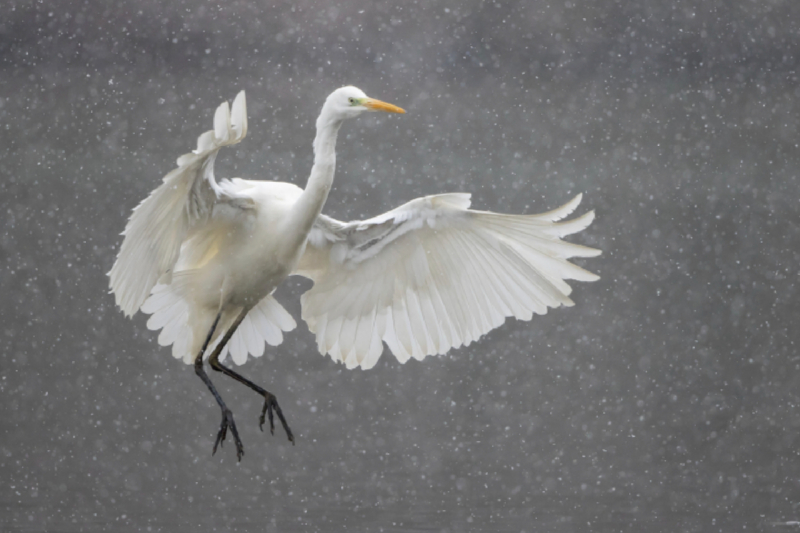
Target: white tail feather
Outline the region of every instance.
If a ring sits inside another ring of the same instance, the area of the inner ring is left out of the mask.
[[[193,308],[187,289],[191,273],[178,273],[169,285],[159,284],[154,287],[151,295],[141,307],[141,311],[152,315],[146,324],[150,330],[162,330],[158,338],[159,344],[163,346],[173,345],[172,355],[176,358],[181,359],[188,364],[193,362],[199,352],[211,326],[191,312]],[[265,343],[275,347],[283,342],[283,332],[291,331],[296,327],[296,323],[289,313],[271,295],[267,295],[246,316],[220,355],[220,360],[224,361],[228,353],[236,364],[241,365],[247,360],[247,356],[259,357],[263,355]],[[208,357],[240,312],[238,308],[223,313],[204,357]]]

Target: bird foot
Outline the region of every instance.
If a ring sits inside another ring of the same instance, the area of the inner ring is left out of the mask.
[[[287,423],[275,396],[275,395],[265,391],[264,396],[265,400],[259,420],[260,429],[263,431],[263,426],[265,422],[265,415],[268,417],[270,429],[270,433],[274,436],[274,420],[273,411],[278,417],[287,435],[289,441],[294,445],[295,441],[293,434]]]
[[[234,421],[233,414],[228,408],[222,408],[222,420],[218,434],[213,448],[212,455],[216,453],[218,445],[222,446],[227,434],[228,428],[230,428],[237,450],[237,458],[240,462],[244,453],[243,445],[241,441]]]

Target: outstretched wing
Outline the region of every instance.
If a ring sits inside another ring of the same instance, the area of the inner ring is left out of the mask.
[[[554,211],[537,215],[508,215],[470,210],[469,194],[445,194],[416,199],[392,211],[366,221],[345,223],[321,215],[311,232],[306,250],[295,273],[313,279],[314,286],[302,296],[302,316],[316,336],[320,352],[345,363],[348,368],[375,366],[385,342],[400,362],[446,352],[451,348],[467,345],[503,323],[506,317],[528,320],[552,307],[573,305],[565,278],[591,282],[599,277],[567,261],[570,257],[591,257],[601,254],[599,250],[562,241],[561,237],[584,230],[594,219],[593,211],[568,221],[556,222],[570,214],[581,202],[581,195]]]
[[[240,198],[228,187],[217,185],[214,175],[214,161],[220,148],[240,142],[247,134],[247,120],[245,94],[242,90],[236,97],[230,110],[226,101],[217,108],[214,118],[214,129],[199,136],[197,149],[178,158],[178,167],[163,178],[163,183],[134,209],[123,233],[124,239],[115,263],[109,273],[111,290],[115,295],[117,304],[128,317],[139,309],[159,280],[169,284],[169,276],[179,256],[181,245],[191,231],[207,221],[212,215],[215,205],[224,202],[239,208],[246,207],[247,198]]]

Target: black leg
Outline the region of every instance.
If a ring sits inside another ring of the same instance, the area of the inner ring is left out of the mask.
[[[204,370],[203,361],[203,356],[212,337],[217,327],[221,316],[221,311],[217,316],[209,332],[201,350],[197,356],[194,364],[196,373],[203,381],[210,390],[221,409],[222,413],[222,420],[213,449],[212,455],[216,453],[217,448],[225,439],[229,427],[234,439],[237,450],[237,457],[240,462],[244,453],[243,446],[236,427],[234,421],[232,412],[228,409],[212,382]],[[230,337],[230,335],[226,335],[222,340],[214,353],[218,353]],[[239,325],[237,322],[232,329]]]
[[[245,385],[255,391],[264,398],[264,403],[259,421],[262,432],[265,421],[265,414],[268,416],[271,434],[274,434],[274,429],[273,410],[278,417],[287,435],[289,441],[294,445],[295,441],[293,434],[286,421],[275,395],[267,391],[219,362],[219,356],[223,347],[233,334],[233,333],[247,314],[248,310],[243,310],[233,325],[228,331],[223,339],[209,358],[209,363],[214,370],[221,372]]]

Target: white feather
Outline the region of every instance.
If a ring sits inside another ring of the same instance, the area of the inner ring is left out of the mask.
[[[162,276],[169,275],[178,259],[182,245],[191,229],[208,218],[220,192],[213,178],[213,160],[221,147],[237,143],[243,139],[247,129],[245,97],[243,91],[236,96],[234,108],[239,115],[235,121],[236,129],[232,129],[227,101],[220,105],[215,115],[215,131],[205,133],[198,138],[198,149],[178,158],[178,167],[164,177],[163,183],[135,208],[123,233],[125,237],[116,260],[109,274],[111,291],[115,294],[116,302],[126,315],[130,316],[139,309]]]
[[[599,277],[566,261],[572,257],[592,257],[601,251],[563,241],[559,238],[585,229],[595,217],[592,212],[564,222],[556,222],[571,214],[581,201],[580,195],[558,209],[539,215],[507,215],[469,210],[469,194],[448,194],[421,198],[366,221],[343,223],[321,215],[310,235],[306,253],[295,273],[314,279],[314,286],[302,296],[302,313],[311,331],[317,334],[319,350],[351,367],[371,368],[378,360],[384,341],[400,362],[441,353],[469,343],[502,324],[507,316],[529,321],[533,314],[544,314],[549,307],[573,305],[566,279],[593,281]]]

